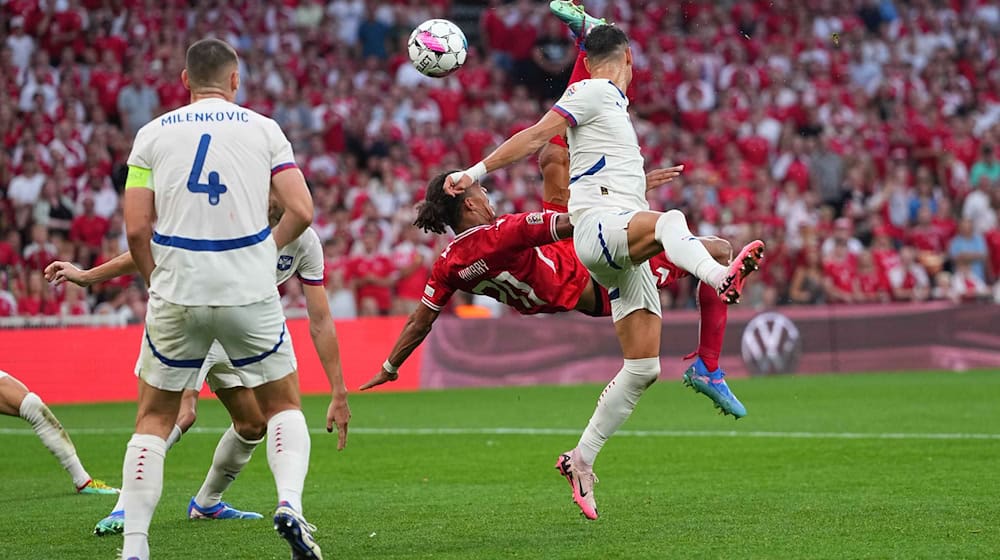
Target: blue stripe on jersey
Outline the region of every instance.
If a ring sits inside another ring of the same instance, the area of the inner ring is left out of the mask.
[[[319,285],[319,286],[323,285],[323,279],[312,279],[306,278],[297,273],[298,278],[303,284],[314,285]]]
[[[282,330],[278,341],[273,348],[259,355],[240,359],[230,359],[232,366],[238,368],[260,362],[276,352],[283,343],[284,338],[286,331],[286,327],[283,322]]]
[[[616,264],[613,259],[603,235],[603,225],[598,222],[598,239],[602,248],[602,254],[609,266],[615,270],[620,270],[623,268]]]
[[[570,178],[569,184],[572,184],[583,177],[593,175],[603,169],[606,165],[606,156],[602,156],[593,166],[579,175]]]
[[[198,239],[175,236],[169,236],[154,232],[152,241],[158,245],[177,248],[199,252],[221,252],[248,247],[264,241],[271,235],[271,227],[266,227],[261,231],[255,234],[243,237],[230,239]]]
[[[278,165],[272,168],[271,173],[272,177],[277,174],[285,170],[295,168],[298,166],[295,162],[287,162]]]
[[[147,329],[145,333],[145,337],[153,355],[162,363],[170,367],[198,369],[202,367],[204,363],[204,358],[200,359],[170,359],[160,353],[153,344]]]
[[[574,127],[578,125],[577,119],[567,110],[563,108],[558,105],[554,105],[552,110],[559,114],[570,122],[570,126]]]

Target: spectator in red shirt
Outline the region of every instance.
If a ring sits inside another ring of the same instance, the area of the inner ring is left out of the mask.
[[[64,284],[64,298],[60,306],[60,314],[63,316],[71,316],[75,317],[80,316],[87,315],[91,313],[89,302],[87,301],[85,289],[73,283],[68,282]]]
[[[72,220],[69,238],[73,242],[81,244],[85,253],[93,254],[100,249],[102,240],[109,229],[109,220],[95,214],[95,203],[91,197],[84,197],[82,204],[83,212]]]
[[[819,251],[814,247],[808,247],[803,251],[801,262],[795,267],[788,295],[791,302],[797,304],[814,304],[823,303],[825,299],[825,291],[824,286],[826,282],[824,269],[821,264]]]
[[[854,256],[850,253],[846,241],[837,239],[830,254],[824,257],[825,289],[826,301],[832,303],[850,303],[854,302],[856,269]]]
[[[49,233],[47,227],[37,224],[31,228],[31,236],[32,242],[24,248],[23,258],[26,266],[29,270],[36,271],[41,271],[50,263],[57,258],[57,248],[49,239]]]
[[[888,278],[893,297],[896,301],[925,301],[930,295],[930,281],[925,269],[916,262],[916,251],[911,247],[905,246],[900,250],[898,263],[888,271]]]
[[[890,289],[884,276],[878,269],[870,252],[864,251],[858,255],[853,300],[860,303],[883,303],[890,301]]]
[[[54,297],[44,280],[41,270],[36,270],[29,273],[26,292],[18,300],[17,304],[18,314],[22,316],[58,315],[60,310],[58,301]]]
[[[390,312],[392,301],[392,288],[396,279],[395,271],[391,261],[387,256],[379,251],[380,236],[381,232],[376,224],[368,224],[363,230],[361,238],[361,253],[354,258],[351,275],[355,282],[358,305],[359,315],[364,316],[385,315]]]
[[[411,226],[406,226],[403,231],[403,240],[393,249],[393,259],[395,268],[399,271],[396,286],[396,298],[394,308],[394,314],[401,315],[409,315],[419,306],[434,260],[434,256],[430,248],[421,242],[422,234],[418,228]]]

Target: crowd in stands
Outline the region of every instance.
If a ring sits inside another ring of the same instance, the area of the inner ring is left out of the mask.
[[[465,25],[471,44],[468,63],[445,80],[426,78],[407,62],[405,45],[412,27],[431,17],[452,17],[451,0],[312,0],[205,2],[130,0],[7,0],[0,16],[0,316],[110,314],[141,321],[145,291],[136,277],[84,288],[47,286],[40,271],[55,258],[94,267],[125,250],[121,206],[124,166],[137,127],[189,100],[179,77],[188,43],[213,34],[234,44],[241,56],[240,103],[276,119],[287,133],[314,194],[315,228],[325,244],[327,290],[336,317],[408,312],[417,305],[432,262],[449,239],[425,235],[410,225],[427,179],[444,170],[466,168],[504,139],[535,122],[563,91],[577,53],[573,38],[543,2],[490,0],[477,25]],[[649,169],[683,162],[682,178],[649,194],[654,209],[681,208],[697,233],[721,235],[737,246],[757,237],[768,243],[767,262],[743,302],[764,305],[941,300],[1000,300],[1000,5],[990,0],[766,0],[735,2],[588,0],[587,9],[628,30],[635,64],[629,105]],[[534,160],[492,175],[488,185],[498,212],[539,210],[540,176]],[[692,285],[681,283],[663,298],[674,307],[692,307]],[[282,299],[290,311],[304,308],[301,287],[286,285]]]

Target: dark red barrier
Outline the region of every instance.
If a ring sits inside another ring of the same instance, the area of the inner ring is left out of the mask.
[[[955,305],[934,303],[921,305],[836,306],[785,308],[763,313],[737,307],[731,312],[720,363],[730,375],[799,373],[848,372],[942,369],[1000,368],[1000,305]],[[427,341],[423,361],[422,388],[555,383],[606,382],[621,368],[621,352],[609,318],[593,319],[577,314],[565,314],[556,316],[506,317],[495,320],[461,320],[441,318]],[[663,322],[661,364],[665,377],[678,378],[687,366],[680,358],[697,347],[698,317],[697,312],[667,312]]]
[[[142,333],[141,326],[121,328],[87,328],[83,327],[5,330],[0,331],[0,368],[15,376],[50,403],[97,402],[135,400],[136,384],[133,373]],[[405,318],[375,318],[336,322],[345,379],[349,390],[353,391],[379,371],[405,321]],[[309,335],[308,320],[288,320],[299,364],[301,387],[304,393],[326,393],[330,389]],[[421,353],[419,349],[400,371],[400,379],[386,388],[393,390],[412,390],[419,387]]]

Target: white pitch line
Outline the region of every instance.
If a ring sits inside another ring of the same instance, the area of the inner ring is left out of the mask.
[[[729,438],[815,439],[880,440],[1000,440],[1000,434],[990,433],[968,433],[842,432],[703,430],[619,430],[614,437],[634,437]],[[351,434],[375,435],[438,436],[471,435],[494,436],[510,435],[527,436],[577,436],[581,432],[577,429],[561,428],[375,428],[356,427],[349,430]],[[130,435],[133,430],[128,428],[77,428],[69,430],[71,435]],[[25,428],[0,428],[0,435],[22,436],[35,434],[33,430]],[[226,428],[212,427],[194,427],[187,433],[215,435],[222,434]],[[314,434],[323,434],[326,430],[313,428],[309,431]]]

